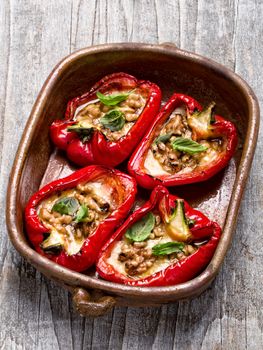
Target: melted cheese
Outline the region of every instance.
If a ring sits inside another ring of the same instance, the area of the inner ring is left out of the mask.
[[[172,114],[174,115],[175,114],[179,114],[184,116],[186,114],[186,110],[185,106],[182,106],[175,108]]]
[[[121,252],[122,241],[118,241],[114,246],[111,252],[111,254],[107,261],[107,263],[111,265],[120,273],[126,275],[125,268],[125,264],[122,262],[118,260],[119,255]]]
[[[99,181],[97,182],[91,182],[89,183],[89,187],[92,188],[92,189],[97,196],[101,198],[106,202],[114,206],[113,199],[113,193],[115,189],[109,185],[105,183]]]
[[[192,172],[194,168],[190,167],[186,167],[181,170],[176,173],[178,174],[187,174]]]
[[[74,233],[72,226],[68,225],[67,224],[66,229],[67,231],[69,236],[67,238],[64,242],[64,249],[67,251],[68,255],[72,255],[77,254],[80,250],[85,240],[85,238],[84,237],[77,239],[75,238]]]
[[[199,166],[202,166],[207,164],[210,163],[214,162],[218,157],[219,156],[219,152],[211,148],[210,147],[209,154],[207,151],[205,154],[202,158],[200,158]]]
[[[144,167],[148,174],[153,176],[170,175],[170,173],[166,172],[162,167],[160,163],[159,163],[157,159],[155,159],[151,150],[149,150],[145,160]]]
[[[95,103],[99,102],[99,99],[95,99],[91,101],[90,101],[79,106],[76,110],[74,114],[74,119],[76,119],[76,116],[77,118],[79,112],[85,108],[87,106],[91,104],[95,104]]]

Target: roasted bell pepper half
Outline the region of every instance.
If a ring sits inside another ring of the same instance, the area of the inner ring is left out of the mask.
[[[52,182],[43,187],[30,198],[25,210],[25,217],[26,229],[30,242],[38,253],[63,266],[76,271],[83,271],[90,267],[95,261],[101,248],[106,241],[127,216],[134,202],[136,193],[136,183],[131,177],[117,170],[98,166],[89,166],[75,172],[69,176]]]
[[[138,80],[133,76],[123,73],[116,73],[106,76],[93,86],[90,91],[79,97],[75,98],[68,103],[64,120],[55,120],[50,127],[50,135],[53,142],[59,149],[65,150],[69,159],[73,162],[81,166],[96,164],[110,166],[116,166],[125,160],[132,152],[138,144],[152,123],[154,118],[158,113],[161,101],[161,92],[158,86],[151,82],[143,80]]]
[[[153,191],[149,201],[135,211],[111,237],[101,250],[97,264],[97,272],[102,278],[114,282],[134,286],[165,286],[174,285],[185,282],[195,277],[203,271],[212,259],[221,235],[221,229],[217,223],[211,221],[199,211],[194,209],[184,200],[168,193],[168,190],[162,186],[157,186]]]
[[[186,95],[175,93],[161,110],[154,122],[132,156],[128,165],[129,173],[136,178],[138,184],[145,188],[151,189],[158,185],[171,186],[175,186],[194,183],[204,181],[212,177],[227,165],[236,150],[237,142],[237,132],[234,124],[218,115],[214,115],[215,102],[211,102],[204,110],[197,101]]]

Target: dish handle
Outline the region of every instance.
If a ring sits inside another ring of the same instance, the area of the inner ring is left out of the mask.
[[[84,289],[79,287],[74,289],[72,293],[72,298],[74,306],[81,316],[88,317],[96,317],[104,315],[108,312],[114,307],[116,303],[116,299],[111,296],[105,296],[102,292],[98,291],[94,291],[90,292]]]

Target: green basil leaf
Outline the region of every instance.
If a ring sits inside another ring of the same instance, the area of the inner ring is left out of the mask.
[[[154,143],[158,144],[159,143],[161,142],[164,143],[168,142],[171,137],[173,133],[168,133],[166,134],[160,135],[155,139]]]
[[[76,132],[79,136],[81,138],[82,142],[86,142],[86,141],[90,140],[91,137],[94,131],[94,128],[92,127],[84,127],[80,125],[82,124],[74,124],[76,125],[72,125],[68,127],[67,126],[67,131],[74,132]]]
[[[101,124],[112,131],[116,131],[121,130],[125,123],[125,118],[124,114],[120,111],[116,109],[114,109],[105,114],[104,116],[99,119]]]
[[[138,221],[131,227],[126,231],[125,236],[127,238],[132,241],[136,242],[140,242],[146,240],[149,236],[155,225],[155,217],[150,211],[149,213],[145,215],[142,219]]]
[[[78,210],[76,216],[75,220],[74,220],[76,223],[83,222],[83,218],[84,219],[87,217],[88,213],[88,207],[84,206],[86,205],[81,205]]]
[[[187,153],[191,155],[202,152],[208,149],[204,146],[190,139],[181,137],[178,137],[172,144],[173,149],[176,150]]]
[[[185,245],[184,243],[180,242],[166,242],[168,243],[164,243],[158,244],[152,247],[152,251],[153,255],[158,255],[156,256],[163,255],[167,255],[175,253],[178,253],[182,251]]]
[[[107,95],[101,94],[103,93],[97,92],[96,94],[100,101],[101,102],[105,105],[110,106],[114,106],[127,99],[129,95],[130,95],[132,91],[130,91],[126,93],[113,94]]]
[[[60,214],[73,215],[78,211],[79,206],[79,202],[73,197],[65,197],[56,201],[52,208],[52,212],[53,211],[60,213]]]

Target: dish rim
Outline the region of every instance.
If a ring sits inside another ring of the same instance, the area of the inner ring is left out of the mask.
[[[87,288],[103,290],[110,294],[145,297],[149,296],[154,297],[168,297],[179,298],[194,294],[212,281],[216,275],[222,263],[230,245],[235,227],[239,208],[255,151],[259,125],[259,106],[256,96],[248,84],[238,75],[222,65],[212,60],[197,54],[180,49],[171,43],[157,44],[129,43],[116,43],[92,46],[81,49],[63,58],[54,68],[45,82],[38,95],[24,129],[14,161],[10,176],[7,192],[6,212],[7,224],[10,239],[17,251],[38,269],[46,275],[72,286],[80,286]],[[207,268],[198,276],[187,282],[174,286],[152,287],[138,287],[128,286],[107,281],[73,271],[61,266],[38,254],[26,241],[16,222],[16,209],[17,197],[21,176],[26,160],[26,156],[31,144],[38,121],[49,94],[56,82],[73,62],[79,58],[97,53],[103,53],[123,50],[157,52],[187,60],[207,68],[214,73],[232,81],[246,97],[248,109],[248,125],[244,145],[231,196],[222,235],[215,253]]]

